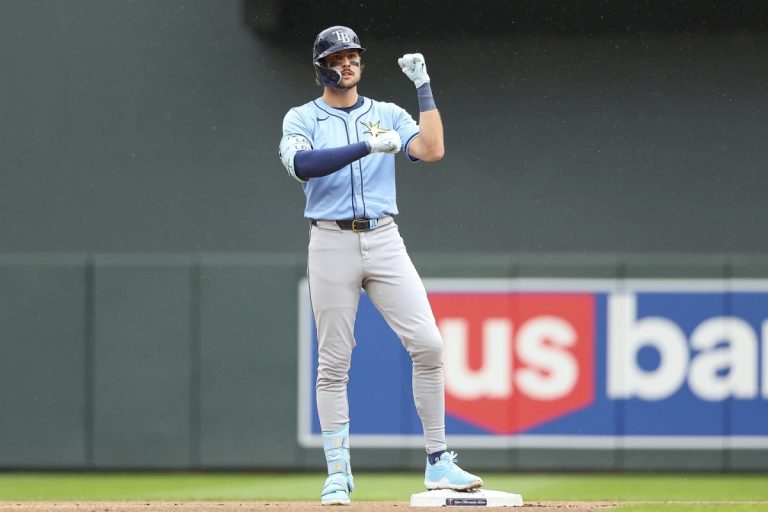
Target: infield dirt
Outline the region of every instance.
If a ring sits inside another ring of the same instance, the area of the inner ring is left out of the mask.
[[[297,512],[332,510],[341,512],[347,510],[362,510],[378,512],[411,510],[439,510],[441,507],[427,507],[411,508],[408,502],[353,502],[349,507],[322,507],[319,503],[305,502],[143,502],[0,502],[0,512],[41,512],[45,511],[62,512],[130,512],[149,511],[172,512],[248,512],[252,511]],[[517,508],[502,508],[506,510],[524,509],[539,512],[575,512],[606,511],[628,503],[622,502],[531,502]],[[461,511],[487,510],[487,507],[470,507],[462,506]]]

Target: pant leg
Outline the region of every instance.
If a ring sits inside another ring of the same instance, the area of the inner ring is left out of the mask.
[[[349,412],[347,387],[352,351],[355,345],[354,326],[362,281],[359,242],[354,233],[329,228],[311,227],[308,260],[308,274],[310,297],[318,335],[318,363],[316,387],[317,408],[321,427],[324,432],[337,431],[349,422]]]
[[[413,372],[412,382],[414,401],[424,429],[426,449],[429,453],[446,449],[444,379],[442,358],[443,341],[437,326],[422,282],[407,252],[395,223],[365,234],[362,241],[364,276],[364,286],[368,294],[389,325],[399,337],[412,358]]]

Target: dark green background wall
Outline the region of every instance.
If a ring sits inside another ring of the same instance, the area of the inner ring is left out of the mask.
[[[0,468],[98,468],[301,467],[296,438],[297,284],[303,273],[303,262],[290,255],[153,256],[77,256],[3,257],[0,261]]]
[[[0,252],[77,252],[304,251],[303,193],[276,158],[282,117],[289,108],[319,96],[309,59],[314,34],[333,20],[354,24],[368,48],[362,94],[398,103],[416,115],[417,104],[412,84],[398,70],[395,59],[407,50],[424,52],[446,127],[447,157],[434,165],[411,165],[400,156],[399,187],[400,223],[411,249],[426,252],[526,251],[765,252],[768,248],[764,225],[768,159],[768,39],[763,2],[645,2],[629,8],[618,2],[473,2],[448,6],[425,0],[413,2],[297,2],[174,0],[3,0],[0,13]]]
[[[144,255],[0,257],[0,469],[324,469],[322,450],[298,445],[298,284],[304,273],[303,259],[290,254],[204,254],[193,256]],[[628,255],[578,256],[511,256],[507,255],[443,256],[421,254],[414,259],[425,277],[447,277],[718,278],[768,278],[767,257],[644,257]],[[645,470],[766,471],[768,450],[731,449],[725,444],[722,450],[614,450],[478,449],[462,449],[464,463],[479,469],[514,470]],[[390,450],[355,449],[356,468],[364,469],[404,468],[422,470],[423,451],[396,447]]]
[[[449,4],[427,0],[380,3],[238,0],[5,0],[0,3],[0,468],[323,468],[320,454],[296,445],[296,283],[303,273],[307,226],[302,218],[303,194],[276,158],[281,120],[286,110],[321,94],[313,82],[310,53],[314,33],[335,22],[352,24],[368,47],[362,94],[418,110],[413,88],[395,65],[402,52],[424,52],[446,128],[447,157],[434,165],[410,165],[401,156],[398,180],[399,224],[425,275],[613,276],[617,260],[641,253],[677,253],[679,257],[644,260],[635,268],[640,275],[720,274],[724,258],[734,271],[765,278],[765,203],[768,161],[768,39],[763,2],[649,2],[629,8],[617,2],[496,1]],[[469,451],[463,460],[498,468],[648,468],[764,469],[764,454],[710,452],[673,460],[659,453],[559,453]],[[423,457],[414,450],[396,450],[376,459],[392,466],[420,469]]]

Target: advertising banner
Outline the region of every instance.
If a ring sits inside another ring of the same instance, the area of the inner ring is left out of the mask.
[[[634,448],[685,448],[708,449],[768,447],[768,281],[745,280],[426,279],[425,283],[437,324],[443,336],[447,431],[451,447]],[[361,294],[355,333],[356,341],[348,389],[352,430],[356,446],[395,447],[423,445],[422,428],[412,401],[410,357],[368,297]],[[314,396],[318,345],[305,281],[301,283],[299,311],[299,441],[306,446],[321,446]]]

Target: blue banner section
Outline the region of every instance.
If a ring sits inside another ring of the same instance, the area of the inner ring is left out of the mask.
[[[548,300],[564,309],[568,303],[553,281],[542,280],[542,292],[531,279],[529,289],[494,294],[492,300],[507,301],[496,309],[509,314],[484,314],[491,299],[485,294],[483,311],[468,311],[465,317],[450,306],[452,300],[472,303],[472,295],[485,293],[489,281],[440,280],[439,300],[433,301],[433,311],[447,343],[461,343],[461,350],[452,350],[447,357],[466,359],[446,362],[446,381],[459,378],[447,370],[461,367],[463,382],[472,383],[477,393],[452,395],[458,381],[447,387],[447,429],[454,446],[501,446],[516,439],[546,447],[548,441],[564,446],[593,446],[662,447],[686,439],[699,448],[720,448],[724,446],[768,447],[768,289],[756,285],[734,288],[726,281],[709,280],[633,285],[618,281],[585,282],[578,296],[591,298],[590,318],[578,318],[548,307]],[[393,447],[421,442],[422,429],[411,393],[411,361],[406,351],[366,295],[362,293],[355,332],[356,340],[348,389],[353,431],[363,445]],[[311,352],[304,392],[305,441],[321,434],[314,397],[317,351],[316,333],[309,314],[304,347]],[[556,390],[546,396],[530,394],[530,382],[541,382],[544,389]],[[542,418],[529,422],[497,421],[499,415]],[[540,362],[531,346],[547,350],[549,362]],[[510,360],[500,366],[494,358],[501,354]],[[512,288],[506,280],[495,288]],[[508,386],[496,386],[501,378]]]

